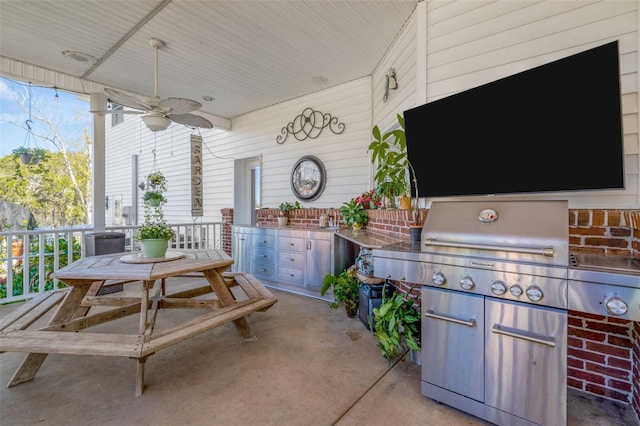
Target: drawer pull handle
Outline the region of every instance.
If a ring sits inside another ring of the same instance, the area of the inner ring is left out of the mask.
[[[428,317],[432,318],[446,321],[470,327],[476,327],[476,320],[474,319],[465,320],[456,318],[453,317],[435,313],[433,310],[427,310],[424,317]]]

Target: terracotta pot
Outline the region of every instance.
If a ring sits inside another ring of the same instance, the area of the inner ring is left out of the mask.
[[[398,207],[402,210],[407,210],[411,209],[411,198],[406,196],[402,196],[401,198],[400,196],[400,207]]]
[[[23,246],[23,241],[21,240],[14,240],[12,243],[12,254],[13,258],[22,256],[24,247]]]

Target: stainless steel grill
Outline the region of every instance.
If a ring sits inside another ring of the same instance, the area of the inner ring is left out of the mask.
[[[419,247],[406,243],[374,250],[374,270],[377,276],[423,284],[422,293],[422,393],[426,396],[500,425],[566,424],[566,356],[569,260],[567,214],[569,204],[565,201],[482,201],[478,202],[433,202],[424,225]]]
[[[640,321],[640,259],[612,257],[588,254],[573,254],[570,260],[568,293],[569,309],[573,310],[635,321]]]

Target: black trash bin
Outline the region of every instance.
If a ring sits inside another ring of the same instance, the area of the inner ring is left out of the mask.
[[[116,253],[120,253],[125,251],[125,233],[117,232],[103,232],[101,233],[87,233],[84,238],[85,254],[87,256],[95,256]],[[106,294],[124,290],[123,289],[123,284],[102,287],[100,294]]]
[[[359,296],[359,312],[358,314],[361,321],[367,329],[371,330],[370,325],[374,327],[375,325],[373,310],[374,308],[378,308],[382,304],[383,292],[384,289],[387,299],[392,295],[395,288],[392,283],[383,284],[363,284],[360,285]]]
[[[125,248],[125,233],[115,232],[104,232],[100,233],[87,233],[84,240],[85,246],[85,252],[86,256],[93,256],[116,253],[124,252]]]

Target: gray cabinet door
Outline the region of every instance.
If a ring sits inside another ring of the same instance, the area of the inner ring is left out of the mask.
[[[252,239],[252,232],[251,228],[239,227],[234,227],[232,235],[232,257],[234,261],[231,269],[235,272],[251,272],[251,260],[252,252],[251,254],[252,247],[251,243]]]
[[[305,287],[314,290],[319,291],[323,284],[324,276],[332,272],[332,267],[331,262],[333,249],[332,240],[307,238],[306,266],[305,271]]]

